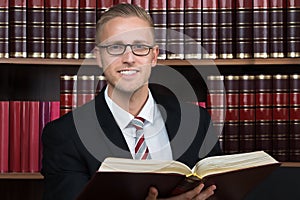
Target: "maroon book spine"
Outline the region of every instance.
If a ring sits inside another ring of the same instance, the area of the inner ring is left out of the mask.
[[[61,27],[62,21],[62,12],[61,8],[62,4],[61,0],[53,0],[49,1],[45,1],[45,53],[45,57],[48,58],[62,58],[62,47],[61,43],[62,37],[62,31]]]
[[[95,95],[95,89],[94,82],[95,84],[94,75],[77,75],[77,107],[78,107],[94,99]]]
[[[300,14],[300,1],[298,0],[287,0],[287,32],[286,30],[287,36],[287,57],[295,58],[296,57],[300,57],[300,20],[299,22]]]
[[[95,79],[95,84],[94,82],[95,88],[95,95],[99,94],[100,91],[105,87],[107,83],[106,84],[106,80],[105,76],[101,75],[96,75],[94,79]]]
[[[102,14],[109,8],[114,5],[113,0],[97,0],[96,2],[97,6],[96,4],[97,9],[96,7],[97,11],[97,20],[99,20]]]
[[[40,165],[39,154],[39,146],[40,140],[39,127],[39,102],[37,101],[30,101],[30,106],[29,111],[30,109],[29,128],[29,172],[37,172],[40,170],[39,163]]]
[[[40,101],[39,104],[40,104],[39,107],[39,145],[40,143],[39,152],[39,169],[41,169],[42,163],[41,165],[42,155],[43,149],[42,142],[41,138],[43,129],[45,126],[50,120],[50,113],[52,108],[51,107],[51,102],[49,101]]]
[[[239,76],[235,75],[236,76],[230,75],[226,75],[224,78],[224,82],[226,94],[225,93],[226,110],[225,123],[224,130],[225,128],[224,135],[224,153],[228,154],[237,153],[239,152]]]
[[[27,0],[27,52],[27,56],[30,58],[44,58],[45,56],[44,41],[45,36],[44,33],[44,0]]]
[[[27,33],[26,35],[27,21],[27,15],[26,0],[12,0],[10,1],[9,14],[9,47],[10,53],[9,57],[14,58],[26,58],[27,56],[26,41]]]
[[[96,1],[92,0],[82,0],[78,2],[80,3],[79,8],[80,6],[79,15],[79,58],[83,59],[88,58],[92,58],[94,57],[92,49],[93,51],[95,44],[95,40],[96,10]]]
[[[285,16],[286,2],[285,0],[271,0],[270,3],[270,25],[271,23],[270,30],[269,44],[270,46],[270,57],[275,58],[281,58],[285,57],[285,51],[286,53],[285,46],[285,38],[286,40],[285,32],[286,20]]]
[[[300,75],[298,74],[293,74],[291,75],[290,76],[290,108],[289,106],[290,112],[290,161],[300,161]]]
[[[0,58],[9,58],[9,1],[7,0],[2,0],[0,3]]]
[[[240,105],[239,109],[240,117],[240,152],[250,152],[255,150],[255,76],[253,75],[241,75],[240,78],[240,84],[239,101]]]
[[[274,158],[281,162],[285,161],[289,161],[289,104],[289,76],[282,74],[273,75],[273,154]]]
[[[20,134],[21,148],[20,146],[21,152],[21,157],[20,155],[21,161],[21,172],[29,172],[29,135],[30,137],[29,128],[29,124],[30,112],[29,108],[30,102],[28,101],[21,101],[21,106],[20,121],[21,119],[20,125],[21,127]]]
[[[21,170],[21,148],[20,150],[21,144],[20,136],[21,132],[20,133],[21,125],[21,102],[19,101],[10,101],[9,104],[9,131],[10,129],[9,136],[9,171],[12,172],[20,172]]]
[[[236,40],[236,58],[252,58],[253,52],[252,37],[253,39],[253,16],[252,7],[253,9],[252,1],[246,0],[236,0],[236,7],[235,12],[236,18],[235,16],[236,26],[235,32]]]
[[[51,101],[50,104],[51,105],[50,108],[51,108],[50,111],[50,121],[52,121],[58,119],[60,116],[60,101]]]
[[[159,51],[160,51],[158,58],[161,59],[166,59],[167,57],[166,49],[167,47],[167,1],[161,0],[157,0],[159,1],[150,1],[149,10],[151,17],[152,17],[155,28],[155,32],[156,42],[159,47]]]
[[[254,58],[265,58],[269,57],[269,28],[269,1],[267,0],[254,0],[253,3],[253,48]]]
[[[186,1],[185,6],[185,21],[184,25],[185,39],[184,47],[185,55],[185,59],[201,59],[202,57],[202,45],[201,47],[202,33],[201,27],[202,21],[202,1],[194,0],[189,0],[191,1]]]
[[[9,171],[9,130],[10,132],[9,125],[9,101],[0,101],[0,173],[5,173]]]
[[[203,58],[214,59],[218,58],[218,38],[219,36],[218,31],[218,22],[219,24],[218,15],[218,1],[216,0],[212,0],[210,1],[203,1],[202,4],[202,45],[204,49],[203,56]]]
[[[77,107],[77,75],[61,75],[60,78],[60,116],[61,116],[71,111],[75,108]]]
[[[272,76],[270,75],[256,75],[256,114],[256,139],[255,137],[256,143],[256,149],[259,150],[263,150],[269,153],[270,154],[272,154],[273,149],[272,142],[272,131],[273,119],[272,96],[273,92],[272,91]]]
[[[184,1],[178,0],[169,0],[167,4],[167,26],[168,30],[167,39],[167,59],[184,59]]]
[[[236,1],[230,0],[221,0],[223,1],[219,1],[219,46],[219,58],[227,59],[229,58],[233,58],[234,52],[233,53],[233,48],[234,20],[234,9],[235,7],[234,2]]]
[[[224,142],[224,134],[225,128],[224,130],[225,116],[226,109],[225,106],[225,93],[224,80],[224,76],[222,75],[209,75],[211,76],[207,76],[206,80],[208,91],[207,96],[207,100],[206,105],[207,109],[210,114],[212,120],[213,126],[218,134],[221,147],[224,151],[225,140]]]
[[[137,5],[143,8],[148,12],[149,12],[150,0],[132,0],[132,4]]]
[[[62,57],[65,58],[78,59],[79,57],[79,0],[62,0]]]

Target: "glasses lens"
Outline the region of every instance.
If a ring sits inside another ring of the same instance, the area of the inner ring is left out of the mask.
[[[137,55],[147,55],[149,52],[150,48],[148,46],[144,45],[133,45],[132,48],[133,53]]]
[[[125,47],[124,45],[119,45],[115,44],[117,45],[111,45],[107,47],[107,50],[109,54],[115,55],[119,55],[124,53]]]

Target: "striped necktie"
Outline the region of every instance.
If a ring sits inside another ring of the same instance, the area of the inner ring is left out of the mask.
[[[131,122],[131,123],[136,129],[135,146],[135,159],[140,160],[151,159],[151,157],[149,153],[149,150],[146,144],[144,137],[143,131],[144,119],[140,117],[135,117]]]

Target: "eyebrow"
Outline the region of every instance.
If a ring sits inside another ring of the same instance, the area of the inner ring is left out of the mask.
[[[144,40],[135,40],[131,43],[134,44],[149,44],[149,42]],[[109,45],[112,44],[128,44],[123,41],[119,40],[120,41],[112,41],[108,43]]]

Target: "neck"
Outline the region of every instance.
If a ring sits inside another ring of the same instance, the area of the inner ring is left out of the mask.
[[[121,91],[115,88],[113,90],[112,87],[108,87],[108,95],[112,100],[114,102],[123,109],[125,110],[134,116],[137,116],[138,114],[141,110],[146,102],[148,98],[149,93],[148,90],[148,85],[145,85],[133,92],[127,92]]]

